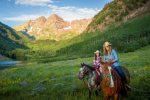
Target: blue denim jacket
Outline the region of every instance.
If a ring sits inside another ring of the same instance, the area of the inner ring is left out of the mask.
[[[119,59],[115,50],[113,48],[112,51],[110,54],[106,55],[104,55],[104,61],[107,62],[110,60],[118,60],[116,62],[112,64],[113,68],[118,67],[120,66]]]

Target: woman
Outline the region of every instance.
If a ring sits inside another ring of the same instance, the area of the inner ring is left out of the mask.
[[[117,72],[120,76],[122,80],[123,83],[124,81],[125,83],[126,79],[125,75],[121,67],[120,66],[119,59],[115,50],[111,48],[113,47],[111,45],[109,42],[105,42],[103,45],[104,56],[104,60],[105,62],[109,62],[112,66]]]
[[[102,71],[101,64],[101,60],[100,51],[98,49],[97,51],[93,53],[96,54],[94,56],[93,65],[95,68],[98,74],[99,76]]]

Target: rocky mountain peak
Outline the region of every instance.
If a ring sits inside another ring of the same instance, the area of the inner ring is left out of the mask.
[[[43,16],[40,17],[35,20],[41,22],[46,22],[47,19]]]
[[[24,30],[24,29],[28,31],[26,32],[34,36],[38,39],[53,39],[58,40],[58,38],[60,39],[64,37],[70,38],[71,37],[78,35],[83,32],[91,21],[91,19],[87,19],[75,20],[71,22],[64,21],[61,17],[55,14],[50,15],[48,18],[46,18],[43,16],[40,17],[34,20],[31,20],[26,23],[23,24],[15,27],[13,28],[16,29],[18,31]],[[68,37],[67,35],[68,33]]]
[[[64,21],[63,18],[62,18],[59,16],[55,14],[50,15],[47,19],[47,21],[56,21],[61,20],[59,21]]]

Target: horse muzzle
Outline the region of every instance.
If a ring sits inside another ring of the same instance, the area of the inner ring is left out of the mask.
[[[84,77],[84,75],[81,75],[81,73],[78,74],[78,79],[82,80]]]

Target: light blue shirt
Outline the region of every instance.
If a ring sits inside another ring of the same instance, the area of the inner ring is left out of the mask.
[[[113,48],[112,51],[110,54],[106,55],[104,55],[104,61],[107,62],[111,60],[118,60],[112,64],[113,67],[116,68],[114,67],[119,67],[120,66],[119,59],[115,50]]]

